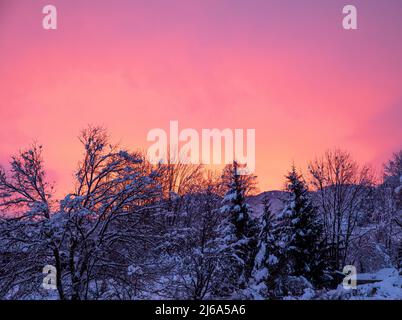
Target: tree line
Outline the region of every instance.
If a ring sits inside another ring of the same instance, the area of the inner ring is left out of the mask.
[[[99,127],[90,127],[82,131],[80,139],[84,152],[75,172],[73,191],[59,201],[54,198],[54,186],[47,180],[41,146],[35,144],[10,159],[10,169],[0,168],[0,299],[45,299],[54,293],[58,299],[82,300],[87,299],[278,299],[310,293],[313,297],[340,284],[343,266],[353,264],[363,273],[373,266],[372,257],[376,256],[398,268],[402,268],[402,150],[385,164],[382,178],[377,182],[370,167],[358,165],[346,151],[335,149],[312,161],[305,178],[293,165],[286,176],[281,210],[273,210],[268,192],[261,199],[262,212],[255,212],[248,202],[249,196],[256,193],[257,180],[254,175],[240,175],[238,163],[227,165],[221,173],[208,172],[202,166],[182,164],[150,164],[142,153],[123,150],[110,143],[106,130]],[[56,291],[50,293],[41,287],[44,276],[41,271],[46,264],[56,268]]]

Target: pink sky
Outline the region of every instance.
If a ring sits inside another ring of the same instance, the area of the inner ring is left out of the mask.
[[[379,171],[383,162],[402,147],[402,2],[398,0],[374,1],[348,1],[358,8],[358,31],[345,31],[341,25],[344,1],[194,0],[145,1],[0,0],[0,142],[0,162],[4,164],[11,154],[27,146],[35,139],[44,145],[46,165],[57,184],[58,196],[70,191],[73,172],[82,152],[77,136],[87,124],[99,124],[107,127],[113,139],[132,149],[147,149],[146,135],[151,128],[169,128],[169,120],[178,120],[181,128],[256,128],[256,170],[262,190],[282,188],[284,174],[293,161],[303,169],[309,161],[329,148],[341,147],[350,151],[358,162],[373,164]],[[50,3],[58,8],[58,31],[42,30],[42,6]]]

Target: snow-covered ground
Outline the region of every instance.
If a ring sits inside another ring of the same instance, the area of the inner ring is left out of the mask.
[[[342,285],[341,285],[335,290],[327,292],[318,298],[325,299],[357,300],[402,300],[402,277],[395,268],[386,268],[378,271],[379,272],[368,274],[358,274],[357,278],[358,280],[373,281],[378,280],[378,282],[364,284],[360,285],[355,289],[344,289]]]

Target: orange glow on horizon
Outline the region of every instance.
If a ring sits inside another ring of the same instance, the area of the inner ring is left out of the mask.
[[[145,149],[151,144],[146,141],[147,132],[154,128],[169,129],[169,121],[178,120],[181,129],[194,128],[200,132],[204,128],[256,129],[256,170],[261,190],[282,189],[284,174],[293,162],[304,170],[309,161],[329,148],[340,147],[349,151],[358,162],[372,164],[378,171],[389,156],[402,147],[402,102],[401,98],[402,66],[401,19],[396,17],[401,2],[390,1],[391,8],[373,1],[361,1],[360,30],[351,34],[341,29],[340,7],[345,3],[338,0],[319,5],[315,12],[308,4],[302,9],[291,1],[256,1],[254,6],[228,1],[200,1],[192,6],[184,1],[176,0],[152,6],[142,1],[123,1],[115,4],[100,0],[95,8],[91,1],[52,1],[58,7],[60,26],[55,32],[41,30],[41,9],[45,1],[29,2],[19,0],[3,2],[0,6],[0,102],[0,117],[3,121],[0,131],[0,162],[4,163],[14,153],[35,139],[44,145],[46,163],[51,179],[56,180],[58,197],[72,190],[73,171],[82,153],[77,136],[89,123],[107,127],[113,142],[118,142],[132,150]]]

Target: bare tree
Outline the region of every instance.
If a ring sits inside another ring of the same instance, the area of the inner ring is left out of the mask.
[[[219,257],[218,250],[214,242],[217,236],[217,227],[221,219],[219,210],[221,198],[217,194],[218,186],[218,180],[208,180],[204,185],[202,191],[192,197],[193,199],[191,206],[187,209],[194,215],[191,225],[188,229],[190,233],[188,238],[187,245],[179,252],[182,259],[180,283],[188,297],[195,300],[203,299],[210,294],[214,285],[217,280],[216,270]]]
[[[402,268],[402,234],[401,230],[402,226],[402,149],[401,151],[394,153],[390,160],[384,165],[383,184],[379,187],[380,195],[379,211],[380,219],[380,225],[384,225],[387,229],[384,235],[387,239],[387,248],[392,258],[396,259],[396,262],[399,268]],[[387,210],[383,210],[383,203],[387,204],[386,208]]]
[[[185,195],[200,192],[205,179],[204,174],[203,166],[194,164],[188,163],[180,158],[177,159],[171,158],[171,152],[169,147],[168,152],[167,163],[162,163],[156,166],[155,170],[158,170],[158,181],[162,188],[162,194],[165,201],[165,210],[164,215],[166,226],[174,226],[178,221],[178,215],[181,210],[183,205],[185,205]]]
[[[55,264],[57,271],[57,286],[60,299],[64,299],[63,285],[61,281],[61,257],[58,243],[55,239],[52,226],[54,214],[52,209],[56,205],[52,199],[53,187],[46,179],[42,153],[42,146],[34,144],[28,149],[11,158],[9,172],[4,168],[0,168],[0,202],[1,218],[0,222],[1,230],[0,236],[1,246],[0,245],[2,263],[0,269],[0,295],[4,295],[16,288],[26,286],[40,286],[41,272],[45,264],[50,263]]]
[[[364,213],[364,208],[373,183],[373,176],[370,168],[366,166],[360,167],[352,159],[349,153],[338,149],[326,152],[323,157],[317,159],[310,163],[309,168],[311,179],[311,184],[316,191],[320,209],[323,219],[327,243],[329,247],[331,263],[333,269],[338,270],[346,264],[350,243],[353,239],[355,229],[360,215]]]
[[[80,139],[84,147],[84,159],[79,165],[76,175],[76,192],[67,196],[62,202],[61,211],[67,218],[65,235],[67,242],[68,271],[71,288],[71,299],[87,299],[92,279],[96,281],[96,275],[103,273],[109,275],[112,279],[124,282],[130,257],[121,254],[117,257],[117,252],[112,256],[107,254],[118,242],[122,249],[133,244],[137,239],[143,235],[135,226],[141,223],[141,213],[148,214],[151,206],[156,205],[159,194],[159,189],[156,182],[156,173],[149,170],[150,166],[144,165],[144,158],[139,154],[127,152],[109,144],[105,130],[99,127],[91,128],[83,131]],[[125,228],[115,229],[120,226]]]
[[[395,234],[399,231],[395,223],[395,219],[397,219],[397,208],[394,188],[386,183],[383,183],[377,187],[375,191],[375,207],[374,214],[370,222],[373,223],[376,229],[376,241],[384,244],[385,248],[391,253],[394,246]]]
[[[386,181],[389,179],[393,179],[392,183],[397,187],[400,183],[399,179],[402,175],[402,149],[398,152],[394,153],[392,157],[384,166],[384,181]]]

